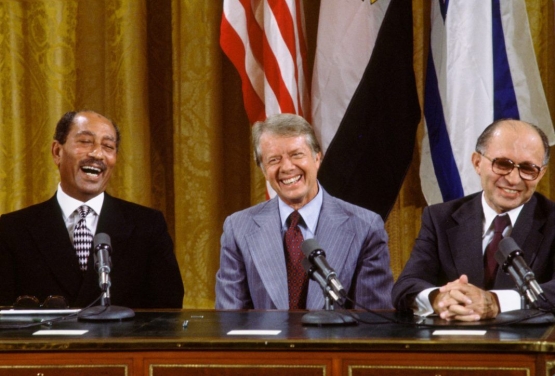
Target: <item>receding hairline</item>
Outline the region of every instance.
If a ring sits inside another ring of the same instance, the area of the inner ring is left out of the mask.
[[[77,111],[75,114],[73,121],[74,122],[77,117],[86,114],[96,115],[96,117],[103,119],[107,122],[111,124],[115,129],[115,125],[113,121],[105,116],[95,111],[91,110],[84,110],[80,111]]]
[[[528,129],[539,138],[541,144],[544,150],[543,165],[547,165],[550,157],[550,145],[547,136],[544,131],[535,124],[523,120],[508,118],[503,119],[499,119],[487,126],[478,138],[476,144],[475,151],[482,155],[489,146],[492,139],[496,133],[502,129],[508,128],[516,131],[518,128],[523,129]]]

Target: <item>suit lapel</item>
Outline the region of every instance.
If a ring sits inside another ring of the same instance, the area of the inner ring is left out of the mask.
[[[126,244],[132,233],[134,225],[128,222],[117,203],[117,200],[111,196],[105,193],[105,196],[97,228],[96,234],[101,233],[105,233],[110,236],[113,252],[112,257],[112,261],[117,260],[120,255],[117,253],[118,246]]]
[[[543,234],[538,230],[546,223],[546,218],[543,216],[535,215],[537,203],[537,197],[533,196],[524,206],[512,230],[511,236],[521,248],[524,254],[525,261],[530,264],[536,256],[538,249],[543,238]]]
[[[319,244],[325,252],[328,264],[333,265],[335,270],[338,275],[349,275],[343,272],[347,258],[347,252],[351,252],[351,245],[355,234],[349,229],[345,227],[349,217],[341,207],[324,191],[322,205],[315,236]],[[323,293],[318,283],[310,281],[307,302],[307,308],[314,309],[323,309],[325,301]],[[340,281],[345,284],[349,281]]]
[[[458,210],[453,213],[452,218],[458,224],[446,230],[449,246],[454,264],[457,269],[458,276],[465,274],[468,276],[470,283],[479,286],[483,286],[484,274],[483,253],[482,248],[483,215],[483,211],[481,203],[481,194],[477,194],[473,199],[461,206]]]
[[[107,233],[110,237],[112,252],[111,259],[113,265],[122,265],[118,260],[122,257],[122,253],[116,250],[122,249],[123,245],[127,243],[130,236],[133,230],[133,226],[126,221],[124,216],[117,204],[117,200],[105,193],[104,199],[96,231],[95,235],[101,233]],[[86,300],[90,295],[90,291],[98,290],[99,295],[101,290],[98,287],[98,278],[94,263],[94,248],[89,257],[88,269],[84,276],[84,280],[79,293],[78,301],[83,301],[87,304]]]
[[[546,221],[546,217],[537,209],[537,199],[534,194],[529,201],[524,206],[517,219],[510,236],[514,239],[522,251],[524,259],[527,265],[531,265],[537,254],[544,236],[540,230],[544,225]],[[514,288],[515,284],[512,278],[501,270],[498,271],[495,286],[497,288]]]
[[[247,234],[247,239],[248,248],[255,266],[270,298],[273,302],[277,309],[289,309],[289,304],[287,280],[287,273],[285,264],[284,245],[281,233],[281,228],[277,198],[274,198],[266,203],[262,208],[260,212],[253,216],[254,225],[254,229],[251,233]]]
[[[44,257],[51,271],[53,276],[61,287],[68,292],[68,297],[75,296],[82,283],[82,277],[79,267],[75,251],[71,243],[69,234],[63,220],[63,214],[55,196],[43,204],[37,216],[29,219],[29,232],[34,239],[39,251]]]

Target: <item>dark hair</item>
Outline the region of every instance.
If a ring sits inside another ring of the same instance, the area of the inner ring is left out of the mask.
[[[545,165],[549,162],[550,154],[550,148],[548,139],[544,131],[537,126],[533,124],[523,121],[515,119],[509,118],[505,118],[496,120],[485,128],[485,129],[478,138],[475,149],[477,153],[484,154],[485,150],[494,132],[498,127],[504,123],[510,124],[511,121],[513,121],[525,124],[536,131],[540,137],[544,148],[544,156],[543,165]]]
[[[54,136],[54,140],[58,141],[62,146],[67,141],[67,137],[69,133],[75,117],[77,114],[82,113],[89,112],[97,114],[104,117],[104,116],[94,111],[88,110],[83,110],[81,111],[74,111],[66,112],[58,122],[55,131]],[[119,147],[120,139],[120,132],[118,126],[112,120],[105,117],[113,126],[115,130],[116,134],[116,149],[120,148]]]
[[[270,116],[266,120],[257,122],[252,126],[252,137],[254,158],[258,166],[262,166],[262,159],[260,147],[260,139],[263,133],[268,133],[280,136],[288,137],[305,136],[306,142],[314,156],[322,150],[317,139],[313,128],[303,117],[293,114],[283,113]]]

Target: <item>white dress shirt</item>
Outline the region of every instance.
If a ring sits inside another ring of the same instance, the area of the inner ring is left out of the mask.
[[[64,222],[65,222],[72,244],[73,244],[73,232],[76,225],[80,218],[80,214],[76,211],[80,206],[85,205],[89,206],[92,210],[86,217],[87,226],[93,235],[95,234],[98,223],[98,219],[100,214],[104,198],[104,192],[86,202],[82,202],[71,197],[64,192],[60,184],[59,183],[56,198],[62,210]]]

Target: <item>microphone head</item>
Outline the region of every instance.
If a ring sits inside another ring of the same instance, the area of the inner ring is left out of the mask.
[[[308,257],[310,256],[312,252],[317,250],[321,250],[321,248],[316,240],[312,238],[313,239],[308,239],[304,241],[303,242],[301,246],[302,251],[305,256]]]
[[[498,248],[498,252],[499,252],[503,255],[505,259],[509,257],[509,255],[515,251],[521,251],[520,247],[519,247],[512,237],[504,237],[499,243]]]
[[[520,254],[517,252],[521,251],[519,247],[514,240],[510,237],[506,237],[499,242],[498,249],[495,253],[494,257],[497,262],[503,269],[505,271],[512,262],[512,257]]]
[[[504,267],[504,265],[507,259],[507,255],[506,257],[499,249],[495,252],[494,257],[499,266]]]
[[[306,273],[310,275],[312,271],[311,268],[312,268],[312,264],[310,262],[307,258],[303,258],[301,262],[302,266]]]
[[[103,245],[101,244],[108,245],[110,248],[111,246],[111,240],[109,235],[105,233],[99,233],[94,236],[93,243],[94,248],[95,248],[99,245]]]

